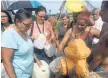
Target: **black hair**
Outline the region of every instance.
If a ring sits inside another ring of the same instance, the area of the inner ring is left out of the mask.
[[[3,10],[0,11],[4,13],[7,15],[9,24],[10,24],[14,23],[12,21],[12,19],[10,15],[7,11]],[[1,24],[2,24],[2,23],[1,22]]]
[[[31,13],[26,10],[22,9],[21,9],[16,12],[14,21],[16,25],[16,20],[22,21],[28,18],[31,18],[32,17]]]
[[[45,7],[41,6],[40,6],[36,8],[35,11],[36,16],[38,13],[38,12],[43,11],[47,12]]]

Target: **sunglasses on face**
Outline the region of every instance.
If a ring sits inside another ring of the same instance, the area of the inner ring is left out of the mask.
[[[1,18],[7,17],[9,16],[1,16]]]
[[[41,18],[45,18],[47,16],[43,16],[37,15]]]
[[[32,26],[32,23],[28,24],[26,24],[23,22],[22,22],[25,26],[29,27]]]

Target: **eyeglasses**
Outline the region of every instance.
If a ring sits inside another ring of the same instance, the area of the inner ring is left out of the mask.
[[[7,17],[9,16],[1,16],[1,18]]]
[[[47,16],[42,16],[38,15],[39,17],[44,18]]]
[[[25,26],[29,27],[32,26],[32,22],[31,24],[26,24],[23,22],[22,22]]]

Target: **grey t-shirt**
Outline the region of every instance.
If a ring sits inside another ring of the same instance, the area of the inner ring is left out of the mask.
[[[63,38],[67,30],[66,28],[61,25],[63,24],[60,24],[58,29],[59,31],[59,39],[60,43]]]

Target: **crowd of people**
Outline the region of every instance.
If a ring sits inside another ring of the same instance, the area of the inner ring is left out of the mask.
[[[1,58],[3,65],[5,69],[5,74],[1,77],[6,78],[33,78],[32,75],[34,64],[35,62],[40,68],[45,64],[42,64],[41,60],[45,61],[48,65],[55,59],[55,58],[63,56],[61,57],[65,57],[64,50],[68,45],[71,40],[78,38],[80,38],[85,41],[86,44],[90,49],[92,51],[90,55],[87,59],[88,66],[89,71],[99,72],[108,71],[108,21],[107,23],[108,18],[104,17],[108,17],[107,12],[108,14],[108,8],[105,4],[104,9],[104,10],[101,11],[97,8],[94,9],[91,14],[88,10],[87,10],[80,12],[78,16],[77,15],[76,20],[74,23],[70,21],[70,18],[68,14],[63,15],[62,18],[61,22],[58,23],[58,22],[57,18],[53,17],[48,17],[47,21],[46,18],[45,20],[47,13],[46,8],[42,6],[40,6],[35,10],[35,14],[36,18],[33,22],[32,18],[32,14],[26,10],[22,9],[18,10],[15,14],[14,23],[9,13],[7,11],[3,10],[1,12]],[[53,47],[57,51],[50,56],[49,55],[51,50],[47,49],[49,54],[47,54],[46,49],[48,48],[47,46]],[[66,76],[61,76],[57,75],[56,78],[77,78],[77,76],[72,76],[68,75]],[[55,75],[50,69],[50,77],[48,78],[55,78],[55,76]],[[35,42],[37,39],[38,41],[40,37],[41,40],[36,43]],[[38,42],[39,44],[40,45],[36,46]],[[100,16],[100,12],[102,12],[101,14]],[[92,20],[92,24],[90,24],[91,22]],[[92,16],[93,18],[90,17]]]

